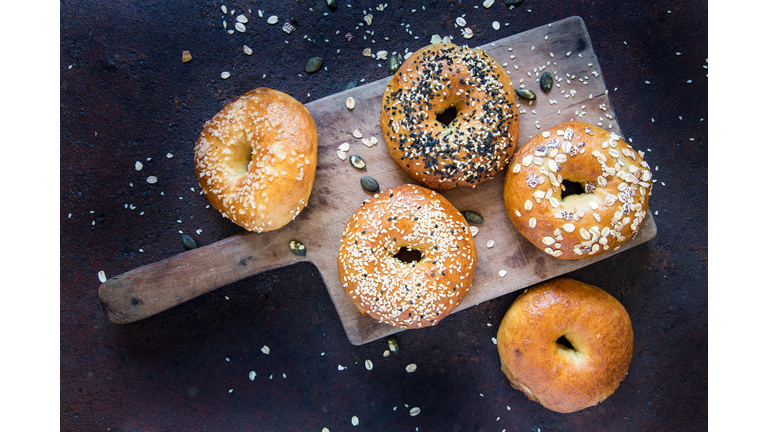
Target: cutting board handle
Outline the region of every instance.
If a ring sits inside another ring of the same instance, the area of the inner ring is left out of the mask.
[[[135,269],[109,279],[100,286],[98,294],[103,308],[112,323],[123,324],[130,323],[156,314],[218,288],[264,271],[288,264],[284,260],[277,266],[277,260],[266,252],[263,260],[254,256],[254,251],[261,250],[255,243],[259,239],[251,233],[242,233],[207,246],[194,249],[158,262]]]

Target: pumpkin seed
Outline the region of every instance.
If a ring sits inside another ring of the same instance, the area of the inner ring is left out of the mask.
[[[371,177],[365,176],[366,177],[362,177],[360,181],[363,188],[368,191],[371,192],[378,192],[379,190],[379,185],[377,181]]]
[[[390,336],[387,341],[389,348],[390,352],[397,355],[399,352],[399,345],[397,340],[395,336]]]
[[[300,256],[306,256],[306,247],[300,242],[295,240],[291,240],[289,243],[289,247],[290,249],[295,255]]]
[[[515,89],[515,92],[520,98],[528,100],[536,100],[536,95],[532,90],[522,87],[524,88],[521,88]]]
[[[539,81],[541,89],[546,93],[548,93],[552,88],[553,83],[553,79],[552,75],[548,72],[544,72],[541,77]]]
[[[358,169],[364,169],[366,168],[366,164],[365,162],[360,156],[356,155],[352,155],[348,158],[352,166]]]
[[[354,88],[358,85],[357,81],[352,81],[345,85],[345,90],[348,90]]]
[[[484,222],[484,221],[483,217],[479,214],[473,211],[469,210],[464,210],[462,214],[468,222],[473,223],[479,224]]]
[[[319,57],[313,57],[308,61],[306,65],[305,70],[307,73],[313,73],[319,70],[322,66],[323,62],[323,58]]]
[[[390,75],[394,75],[398,70],[400,68],[401,62],[401,58],[400,54],[394,52],[390,54],[388,61],[388,70],[390,74]]]
[[[327,4],[328,6],[331,10],[335,10],[337,7],[337,1],[335,0],[327,0]]]
[[[182,235],[182,243],[185,249],[188,250],[194,249],[198,247],[198,245],[196,241],[190,236],[185,234],[186,235]]]
[[[508,6],[516,6],[520,5],[523,1],[524,0],[505,0],[505,4]]]

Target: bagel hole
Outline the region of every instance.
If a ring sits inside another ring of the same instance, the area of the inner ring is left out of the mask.
[[[419,262],[423,257],[420,251],[414,249],[410,249],[406,247],[401,247],[398,252],[393,256],[402,262],[408,264]]]
[[[455,107],[448,107],[441,113],[437,114],[436,119],[441,123],[447,127],[457,116],[457,111]]]
[[[573,350],[575,351],[575,349],[567,338],[563,335],[556,340],[556,343],[562,347],[563,348]]]
[[[564,189],[561,196],[564,198],[571,195],[579,195],[585,193],[583,186],[577,182],[573,182],[565,179],[561,182]]]

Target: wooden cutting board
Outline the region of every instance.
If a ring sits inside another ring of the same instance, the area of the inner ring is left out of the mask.
[[[367,175],[377,179],[381,190],[414,181],[390,159],[379,125],[381,96],[388,82],[387,78],[308,103],[307,107],[315,120],[318,134],[318,164],[314,188],[307,207],[295,220],[277,231],[265,233],[244,233],[114,277],[100,287],[99,296],[106,313],[113,322],[126,323],[150,316],[202,294],[261,272],[307,260],[318,267],[351,344],[360,345],[400,331],[361,314],[343,291],[338,280],[336,257],[343,228],[352,213],[367,199],[374,196],[360,187],[360,178]],[[515,87],[525,86],[537,92],[538,99],[531,103],[520,99],[520,146],[541,130],[572,119],[594,124],[621,135],[584,22],[578,17],[572,17],[478,47],[487,52],[506,68]],[[516,231],[509,220],[503,205],[504,172],[474,188],[460,188],[442,192],[457,209],[476,211],[485,218],[475,238],[478,260],[473,284],[458,311],[580,268],[652,239],[656,234],[655,222],[649,213],[636,236],[619,249],[597,257],[576,261],[558,260],[537,249]],[[361,172],[337,156],[338,146],[344,142],[351,144],[347,155],[359,155],[366,161],[367,169]],[[556,85],[547,96],[538,88],[538,74],[546,70],[554,76]],[[306,246],[306,257],[297,257],[288,247],[290,240],[298,240]],[[370,147],[352,135],[356,130],[367,140],[374,136],[379,143]],[[355,108],[349,111],[344,104],[348,97],[355,98]],[[492,248],[485,246],[490,239],[496,242]]]

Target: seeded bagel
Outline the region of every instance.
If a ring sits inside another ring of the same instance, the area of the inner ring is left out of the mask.
[[[446,43],[428,45],[415,52],[403,63],[386,88],[382,100],[381,129],[392,158],[419,183],[434,189],[449,189],[458,186],[474,186],[490,178],[507,165],[517,145],[519,124],[515,93],[508,75],[497,62],[484,51]],[[439,116],[451,108],[456,110],[456,116],[446,125]]]
[[[337,258],[340,282],[346,294],[362,312],[381,322],[403,328],[416,328],[435,325],[458,306],[466,294],[472,282],[477,258],[474,242],[467,223],[459,211],[446,199],[435,191],[416,185],[406,184],[379,193],[359,207],[345,225]]]
[[[283,92],[266,88],[257,88],[231,102],[205,124],[195,147],[194,156],[195,169],[199,183],[210,203],[225,217],[249,231],[262,232],[275,230],[285,225],[297,216],[306,205],[313,186],[317,161],[317,134],[314,121],[305,106]]]
[[[557,258],[573,260],[596,256],[619,247],[636,234],[647,213],[652,186],[652,173],[641,152],[636,151],[616,134],[583,122],[565,122],[538,134],[519,149],[512,161],[506,175],[504,189],[505,208],[515,228],[538,248]],[[563,197],[567,182],[573,184],[578,192]]]

